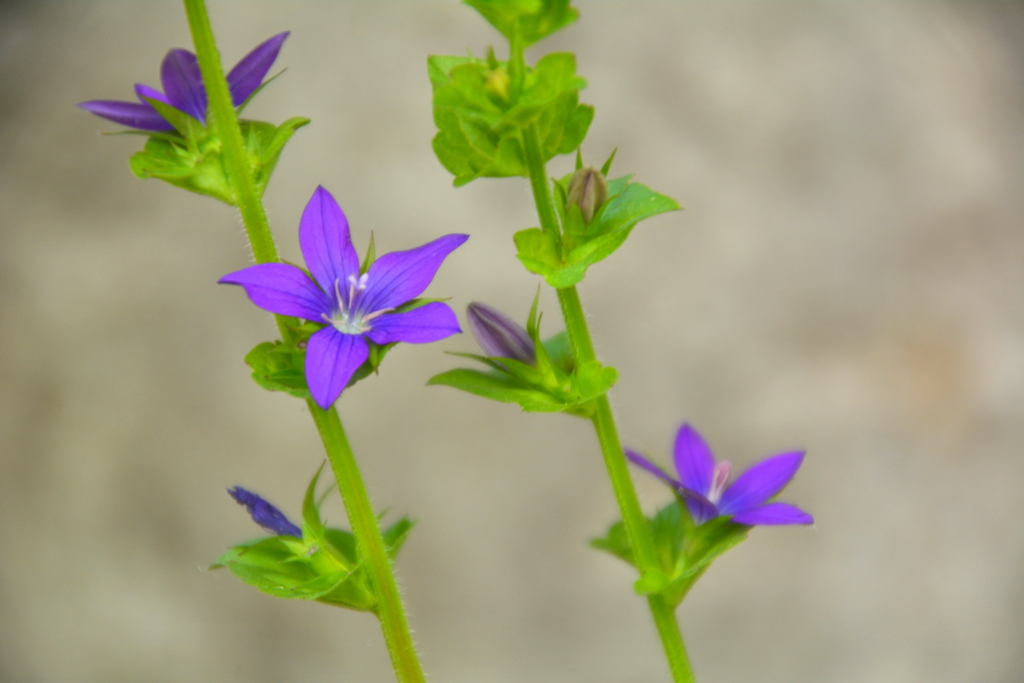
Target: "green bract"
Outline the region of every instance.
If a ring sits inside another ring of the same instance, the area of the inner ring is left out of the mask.
[[[484,60],[468,57],[434,56],[428,59],[428,70],[434,90],[433,110],[438,132],[433,141],[433,148],[439,160],[455,177],[454,184],[459,187],[479,177],[529,176],[521,136],[527,127],[534,127],[540,141],[543,161],[574,151],[583,140],[593,117],[593,107],[578,104],[578,91],[585,86],[585,81],[576,75],[575,57],[570,53],[552,53],[542,58],[533,69],[528,69],[521,79],[516,77],[514,65],[491,58]]]
[[[578,204],[568,202],[569,185],[573,173],[555,181],[556,204],[563,230],[561,236],[536,228],[520,231],[514,237],[519,259],[529,271],[543,276],[552,287],[563,288],[576,284],[582,280],[589,266],[607,257],[621,246],[637,223],[644,219],[681,208],[674,200],[639,183],[630,182],[631,174],[607,182],[608,197],[595,211],[591,220],[587,223]],[[610,164],[610,158],[602,172],[606,173]]]
[[[750,527],[732,522],[725,518],[715,518],[696,527],[682,500],[676,502],[660,509],[652,518],[645,518],[652,534],[658,561],[663,574],[658,581],[642,579],[637,582],[636,591],[641,594],[659,593],[673,606],[678,606],[695,583],[717,557],[746,539]],[[605,537],[592,540],[590,546],[610,553],[632,565],[636,565],[625,525],[620,521],[610,527]]]
[[[523,48],[528,47],[548,35],[570,24],[578,18],[579,11],[569,6],[569,0],[463,0],[466,4],[477,10],[493,26],[511,42],[521,42]]]
[[[489,372],[460,368],[435,375],[427,383],[433,385],[446,385],[493,400],[518,404],[526,412],[564,412],[586,418],[593,417],[593,400],[605,394],[617,382],[617,371],[612,367],[604,367],[596,360],[578,365],[573,357],[567,335],[562,332],[542,342],[540,338],[540,321],[535,298],[526,329],[534,344],[537,362],[533,365],[509,358],[495,358],[465,353],[451,354],[474,359],[491,367]]]
[[[231,183],[225,170],[221,141],[215,132],[187,114],[156,100],[148,100],[175,128],[177,133],[152,133],[143,149],[132,156],[129,162],[132,171],[139,179],[158,178],[189,191],[213,197],[233,206],[237,203]],[[295,117],[278,126],[269,123],[244,120],[240,122],[247,160],[250,165],[258,194],[262,195],[285,145],[297,129],[309,123],[309,118]]]
[[[326,527],[321,519],[315,497],[315,489],[320,470],[307,488],[303,506],[302,538],[284,535],[259,538],[230,548],[211,565],[211,569],[226,568],[243,581],[263,592],[276,597],[311,600],[359,611],[376,612],[378,601],[353,534],[345,530]],[[382,532],[389,556],[393,560],[415,524],[404,516]]]

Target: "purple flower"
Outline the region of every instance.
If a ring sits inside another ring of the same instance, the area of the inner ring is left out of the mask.
[[[281,263],[259,264],[224,276],[219,283],[241,285],[254,304],[273,313],[328,324],[313,334],[308,341],[305,365],[306,380],[312,397],[325,410],[331,406],[347,385],[352,375],[368,358],[367,340],[379,345],[396,342],[425,343],[441,340],[461,331],[454,313],[445,303],[433,302],[402,312],[392,311],[417,297],[429,284],[446,256],[468,239],[468,235],[449,234],[410,251],[394,252],[379,257],[364,274],[351,241],[346,218],[331,194],[319,186],[304,210],[299,227],[300,248],[312,278],[297,266]]]
[[[467,317],[471,333],[487,356],[513,359],[533,366],[536,362],[535,344],[525,329],[503,313],[485,304],[474,302],[467,306]]]
[[[289,535],[301,538],[303,533],[300,528],[287,519],[282,512],[258,495],[239,486],[227,490],[230,496],[246,508],[253,520],[266,531],[279,535]]]
[[[730,516],[734,522],[747,525],[812,524],[813,519],[811,515],[790,504],[778,502],[768,502],[788,484],[802,464],[804,452],[791,452],[773,456],[755,464],[731,483],[732,465],[727,461],[716,462],[712,451],[698,432],[687,424],[682,424],[675,440],[674,459],[679,480],[674,479],[653,463],[635,452],[627,450],[626,455],[630,461],[650,472],[674,488],[685,500],[695,523],[699,525],[708,520],[720,516]]]
[[[104,118],[133,128],[150,131],[169,131],[174,129],[144,97],[165,103],[193,117],[205,125],[207,98],[196,55],[184,49],[171,49],[161,64],[161,77],[164,93],[143,84],[136,84],[135,91],[140,103],[109,100],[94,100],[81,103],[77,106]],[[228,74],[227,79],[233,104],[239,107],[262,83],[264,77],[271,67],[289,33],[285,32],[274,36],[258,46],[242,59]]]

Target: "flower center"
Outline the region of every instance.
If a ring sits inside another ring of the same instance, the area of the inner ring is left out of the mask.
[[[371,312],[366,312],[362,309],[361,302],[367,286],[368,273],[364,273],[357,278],[354,274],[348,277],[348,291],[343,293],[340,280],[335,281],[335,303],[331,315],[324,314],[323,319],[343,334],[361,335],[371,329],[370,321],[382,314],[389,312],[394,308],[387,308]]]
[[[723,460],[715,465],[713,472],[711,487],[707,497],[710,502],[717,504],[728,485],[731,476],[732,466],[730,462]]]

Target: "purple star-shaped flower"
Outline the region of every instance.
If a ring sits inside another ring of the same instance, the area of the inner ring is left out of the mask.
[[[135,92],[141,103],[110,100],[94,100],[81,103],[77,106],[97,115],[120,124],[147,131],[169,131],[174,129],[144,97],[165,103],[193,117],[205,125],[207,98],[196,55],[184,49],[171,49],[161,64],[161,77],[164,93],[143,84],[135,84]],[[259,45],[241,60],[228,74],[227,79],[233,104],[239,107],[262,83],[264,77],[276,59],[288,32],[276,35]]]
[[[683,424],[677,434],[674,451],[674,462],[680,480],[674,479],[651,461],[627,449],[626,456],[632,462],[653,474],[672,487],[684,498],[695,523],[699,524],[719,516],[730,516],[734,522],[747,525],[812,524],[814,519],[811,515],[790,504],[770,501],[790,482],[802,463],[805,452],[788,452],[768,458],[752,466],[730,484],[732,465],[727,461],[717,462],[710,448],[698,432],[688,424]]]
[[[279,535],[289,535],[302,538],[302,532],[300,528],[289,520],[282,512],[258,495],[239,486],[228,489],[229,495],[246,508],[253,520],[266,531]]]
[[[224,276],[219,283],[241,285],[254,304],[270,312],[328,324],[310,337],[307,347],[305,374],[312,397],[326,411],[343,391],[355,371],[368,357],[367,339],[380,346],[395,342],[426,343],[441,340],[461,331],[455,313],[443,302],[431,302],[404,312],[392,311],[417,297],[429,284],[446,256],[468,239],[468,235],[450,234],[411,250],[386,254],[377,259],[365,273],[361,273],[359,259],[351,241],[347,220],[331,194],[319,186],[304,210],[299,227],[300,248],[313,279],[296,266],[282,263],[260,264]]]

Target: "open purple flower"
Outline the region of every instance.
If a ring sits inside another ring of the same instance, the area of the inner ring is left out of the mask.
[[[153,99],[169,105],[193,117],[205,125],[207,98],[196,55],[184,49],[171,49],[161,64],[161,77],[164,93],[143,84],[136,84],[135,91],[140,103],[110,100],[94,100],[81,103],[77,106],[109,120],[137,129],[156,132],[174,130],[173,126],[158,113],[154,107],[143,98]],[[288,32],[276,35],[259,45],[241,60],[228,74],[227,79],[233,104],[237,107],[261,86],[264,77],[276,59]]]
[[[626,451],[627,459],[653,474],[672,487],[684,498],[695,523],[699,525],[708,520],[720,516],[730,516],[734,522],[747,525],[812,524],[814,519],[811,515],[790,504],[770,501],[790,482],[802,463],[805,452],[789,452],[774,456],[755,464],[731,483],[732,465],[727,461],[716,462],[713,453],[699,433],[688,424],[683,424],[677,434],[674,451],[674,462],[680,480],[674,479],[649,460],[630,450]]]
[[[303,533],[300,528],[289,520],[282,512],[258,495],[239,486],[228,489],[229,495],[246,508],[253,521],[267,531],[279,535],[289,535],[301,538]]]
[[[219,283],[241,285],[254,304],[273,313],[328,324],[309,338],[304,369],[311,396],[325,411],[335,402],[356,370],[368,359],[367,339],[380,346],[394,342],[425,343],[441,340],[461,331],[455,313],[445,303],[433,302],[399,313],[394,310],[417,297],[428,286],[446,256],[468,239],[468,235],[450,234],[411,250],[389,253],[377,259],[365,273],[361,273],[359,259],[351,241],[347,220],[332,194],[318,186],[303,213],[299,229],[300,248],[313,279],[297,266],[282,263],[260,264],[224,276]]]

